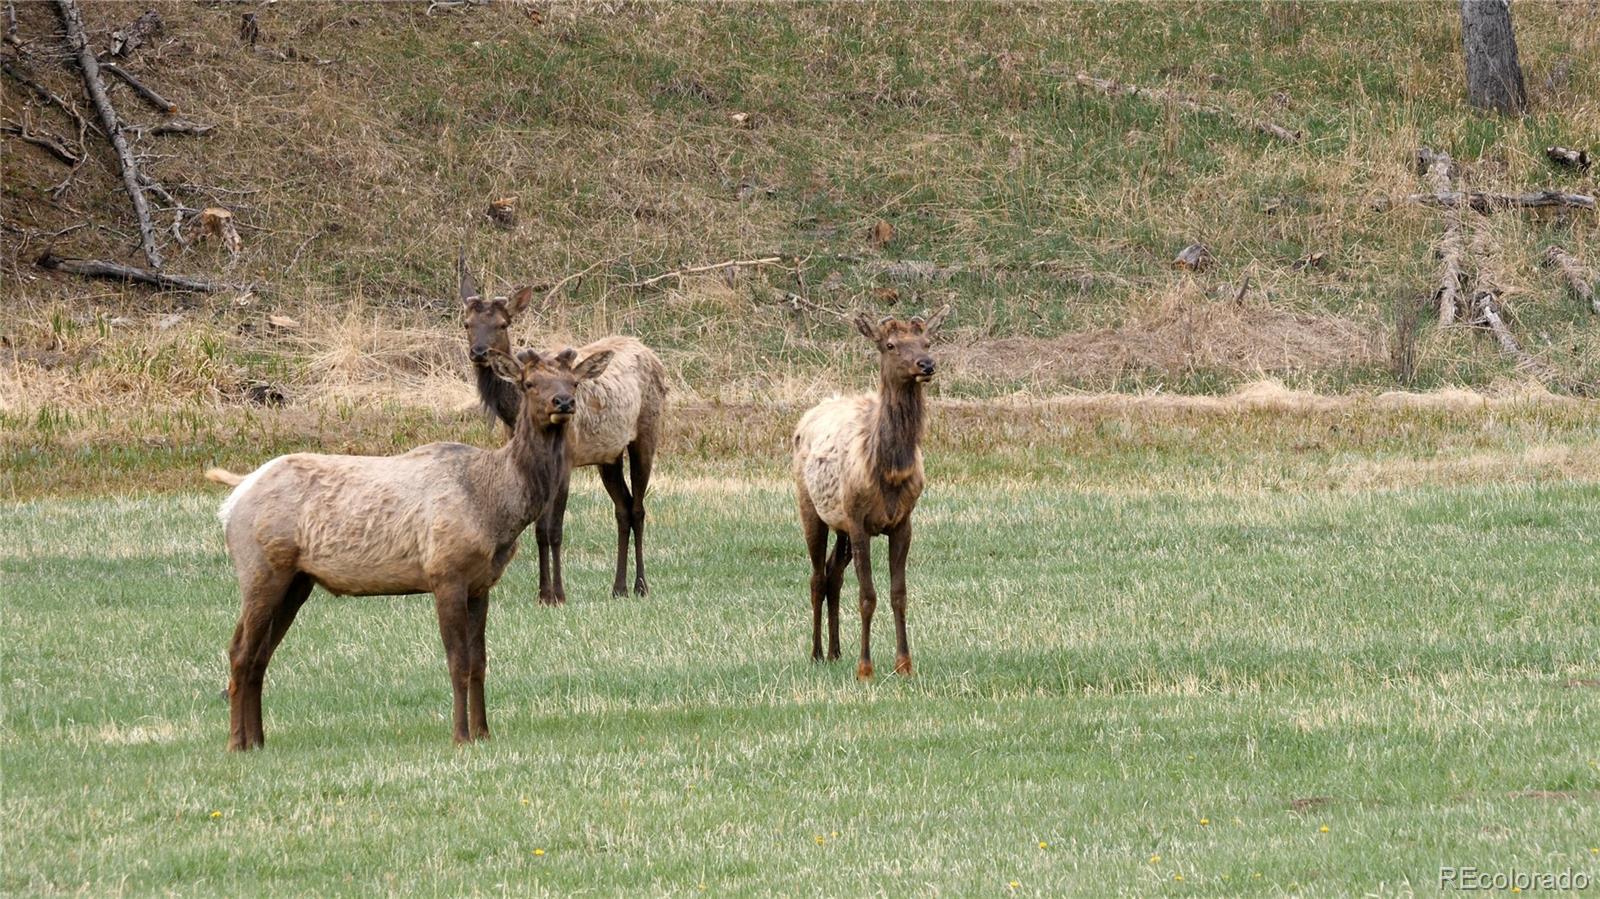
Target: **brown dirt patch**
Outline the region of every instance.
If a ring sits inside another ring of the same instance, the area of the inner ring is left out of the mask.
[[[1249,374],[1282,374],[1343,369],[1382,363],[1387,359],[1381,328],[1374,322],[1359,322],[1349,318],[1281,310],[1248,303],[1242,306],[1226,301],[1196,299],[1194,289],[1180,289],[1147,313],[1134,315],[1122,325],[1073,332],[1050,338],[1010,337],[982,341],[945,350],[943,364],[956,375],[981,379],[1015,379],[1021,376],[1037,384],[1080,382],[1085,379],[1151,373],[1176,376],[1203,369]]]

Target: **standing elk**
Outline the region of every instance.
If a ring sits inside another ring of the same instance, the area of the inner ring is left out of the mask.
[[[433,594],[454,695],[453,737],[457,743],[489,737],[483,688],[486,668],[485,631],[489,593],[514,555],[521,532],[543,514],[569,473],[565,445],[580,386],[602,375],[613,356],[608,350],[590,355],[574,366],[566,357],[547,357],[526,349],[515,358],[495,354],[495,368],[522,397],[512,439],[495,451],[449,442],[428,444],[396,457],[299,454],[276,457],[245,477],[215,468],[206,477],[234,487],[218,511],[242,593],[242,611],[230,646],[230,750],[247,750],[264,745],[260,695],[270,658],[316,583],[337,595]]]
[[[612,596],[626,596],[627,552],[631,532],[636,561],[635,594],[642,597],[648,594],[644,557],[645,496],[658,442],[667,387],[665,368],[655,353],[635,338],[615,336],[598,340],[576,351],[568,348],[562,354],[613,353],[613,361],[602,377],[578,385],[577,407],[568,442],[572,469],[595,465],[614,506],[617,529],[617,551]],[[488,364],[494,352],[510,352],[509,326],[529,305],[535,290],[524,286],[506,298],[484,298],[463,257],[458,259],[459,289],[479,398],[508,428],[516,421],[520,395],[495,376]],[[568,489],[565,481],[536,530],[540,563],[540,602],[553,605],[566,603],[561,571],[561,544]],[[623,476],[624,456],[629,469],[628,481]]]
[[[823,602],[828,605],[829,661],[840,658],[838,610],[844,569],[853,558],[859,583],[861,650],[856,676],[871,678],[870,632],[876,601],[869,556],[871,536],[888,536],[892,607],[896,631],[896,674],[911,675],[912,665],[907,636],[905,567],[912,534],[911,515],[925,484],[920,448],[925,418],[924,384],[934,377],[935,363],[928,346],[948,307],[927,320],[917,316],[906,322],[887,317],[875,324],[863,315],[853,320],[856,327],[880,351],[880,382],[878,392],[827,400],[808,411],[798,423],[793,440],[793,465],[801,523],[811,561],[812,659],[822,660],[821,624]],[[838,535],[831,559],[826,555],[829,528]]]

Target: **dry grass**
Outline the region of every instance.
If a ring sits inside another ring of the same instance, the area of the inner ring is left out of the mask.
[[[494,290],[594,269],[518,330],[527,343],[576,343],[621,330],[660,347],[687,402],[795,403],[862,382],[861,351],[846,328],[789,320],[772,292],[799,289],[824,306],[900,312],[953,302],[948,392],[960,396],[1119,390],[1224,393],[1265,375],[1330,394],[1393,387],[1386,360],[1394,299],[1427,289],[1438,215],[1422,208],[1376,211],[1372,201],[1417,190],[1409,154],[1422,142],[1451,149],[1475,187],[1512,190],[1531,184],[1593,189],[1593,180],[1551,172],[1538,154],[1544,143],[1594,144],[1600,73],[1574,63],[1600,48],[1600,17],[1571,4],[1519,7],[1518,26],[1538,113],[1520,121],[1483,119],[1462,104],[1453,10],[1446,5],[1223,5],[1199,8],[1180,35],[1159,7],[764,6],[732,9],[574,4],[545,8],[537,26],[520,3],[428,16],[424,5],[275,4],[257,8],[265,49],[241,48],[234,8],[159,1],[167,35],[127,63],[217,130],[202,140],[144,139],[148,170],[194,204],[233,208],[247,244],[237,263],[213,243],[171,252],[171,268],[261,283],[259,294],[195,299],[38,272],[30,262],[47,243],[64,255],[126,256],[135,246],[113,164],[99,146],[60,204],[43,197],[62,170],[29,146],[5,144],[6,304],[0,311],[0,409],[23,410],[238,401],[258,381],[278,386],[294,403],[412,402],[447,411],[467,401],[453,315],[451,256],[464,244]],[[1600,381],[1600,338],[1535,258],[1550,240],[1581,252],[1597,240],[1593,215],[1557,222],[1514,213],[1483,220],[1513,327],[1540,361],[1579,380]],[[1206,119],[1063,88],[1061,74],[1080,69],[1175,89],[1309,130],[1304,146],[1277,146]],[[1511,370],[1491,342],[1465,328],[1440,334],[1423,320],[1415,369],[1422,387],[1487,386]],[[806,257],[803,282],[778,269],[688,280],[641,293],[618,285],[683,264],[776,252]],[[61,95],[78,96],[72,71],[59,64],[49,5],[23,4],[24,64]],[[948,280],[894,279],[832,258],[838,252],[874,261],[929,259],[964,270]],[[1194,238],[1211,244],[1219,265],[1195,276],[1167,268],[1174,250]],[[497,230],[481,214],[490,197],[519,196],[517,227]],[[91,1],[84,12],[96,35],[123,23],[126,7]],[[48,110],[29,109],[7,80],[4,112],[56,127]],[[900,235],[883,250],[865,245],[866,228],[882,218]],[[133,121],[152,117],[120,84],[112,95]],[[264,326],[268,314],[292,316],[304,327],[284,334]],[[1293,260],[1324,252],[1325,268],[1295,272]],[[187,317],[163,331],[153,324],[176,310]],[[47,234],[84,221],[95,223],[52,240]]]

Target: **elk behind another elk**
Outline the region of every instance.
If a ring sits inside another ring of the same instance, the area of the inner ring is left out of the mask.
[[[888,535],[892,606],[896,630],[896,672],[907,676],[913,671],[907,637],[905,568],[911,537],[911,515],[925,484],[919,446],[925,418],[923,385],[934,377],[935,364],[928,343],[944,316],[946,309],[927,321],[917,316],[905,322],[886,317],[875,325],[864,316],[857,317],[855,325],[880,351],[880,384],[877,393],[827,400],[805,413],[795,430],[793,463],[801,521],[812,566],[810,589],[813,624],[813,660],[822,660],[821,623],[823,601],[827,604],[829,636],[828,660],[840,658],[838,611],[844,568],[854,559],[858,580],[862,635],[857,677],[871,678],[870,630],[876,602],[869,557],[870,537]],[[831,559],[826,553],[829,529],[838,535]]]
[[[453,735],[457,742],[489,737],[483,689],[486,666],[485,631],[489,592],[513,557],[521,531],[542,514],[568,473],[565,442],[579,384],[600,376],[612,358],[608,351],[590,355],[575,366],[567,359],[523,351],[516,359],[496,354],[495,367],[523,394],[512,440],[494,452],[456,443],[432,443],[398,456],[376,457],[300,453],[275,458],[245,477],[214,468],[206,477],[235,487],[218,511],[242,593],[242,612],[230,648],[231,751],[262,746],[261,693],[270,658],[315,583],[343,595],[433,593],[454,695]]]
[[[635,595],[647,595],[644,559],[645,498],[659,436],[666,389],[665,369],[657,356],[640,341],[627,337],[607,337],[567,354],[613,353],[613,360],[603,376],[579,385],[576,410],[568,441],[572,468],[597,466],[601,480],[614,504],[618,536],[613,596],[625,596],[629,537],[631,533],[635,552]],[[507,298],[484,298],[463,257],[458,260],[460,295],[480,401],[509,427],[516,421],[521,396],[493,374],[488,364],[494,352],[510,352],[509,326],[530,305],[534,290],[523,286]],[[561,573],[561,545],[568,486],[564,480],[536,531],[540,562],[540,602],[559,605],[566,601]],[[630,473],[625,481],[623,471],[625,459]]]

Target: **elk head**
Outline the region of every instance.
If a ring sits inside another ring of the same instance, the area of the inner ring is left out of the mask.
[[[558,426],[570,421],[577,409],[576,392],[579,383],[597,377],[604,372],[614,354],[610,351],[597,352],[575,364],[576,352],[569,348],[559,354],[543,355],[531,349],[524,349],[513,355],[499,350],[489,350],[488,357],[496,375],[513,384],[523,392],[523,413],[543,418],[549,425]]]
[[[514,319],[526,309],[534,297],[533,287],[521,287],[509,297],[485,298],[467,267],[463,253],[458,258],[459,290],[469,345],[469,355],[474,365],[489,366],[491,353],[509,354],[511,350],[509,327]]]
[[[857,330],[874,343],[880,352],[880,370],[886,381],[896,384],[910,382],[925,383],[932,380],[935,372],[935,361],[930,351],[930,340],[950,310],[948,306],[926,319],[918,315],[906,321],[887,316],[875,324],[865,315],[859,315],[853,320]]]

